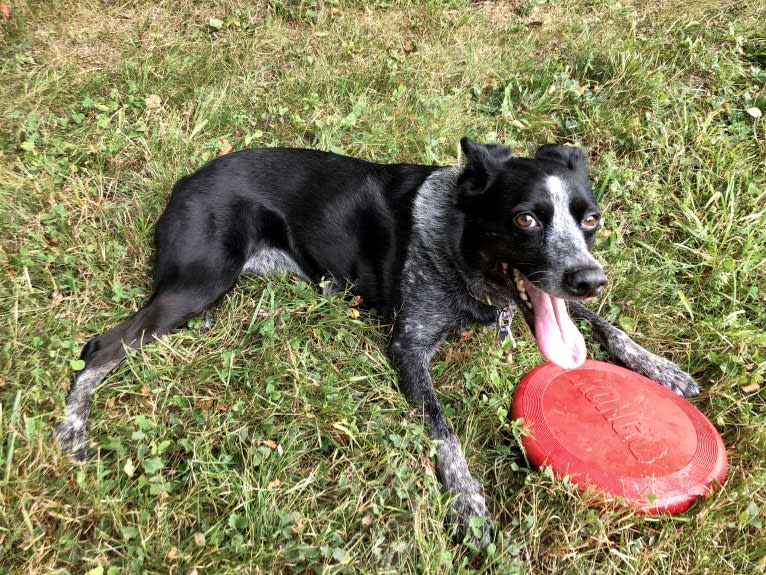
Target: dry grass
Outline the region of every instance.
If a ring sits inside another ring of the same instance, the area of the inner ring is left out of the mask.
[[[674,2],[394,2],[378,3],[291,1],[178,2],[7,2],[13,17],[0,25],[0,262],[7,271],[0,292],[0,573],[517,573],[694,574],[757,573],[766,570],[761,521],[766,483],[764,258],[764,124],[745,109],[766,110],[763,3]],[[357,319],[342,298],[326,299],[294,280],[245,281],[221,303],[216,328],[202,339],[194,334],[198,321],[134,355],[97,393],[92,420],[94,458],[75,468],[59,454],[50,429],[60,417],[74,362],[85,340],[132,312],[147,295],[151,229],[174,180],[224,150],[252,145],[315,146],[384,161],[454,162],[459,136],[508,142],[522,155],[546,141],[576,142],[587,148],[608,224],[597,249],[612,282],[596,306],[644,344],[680,362],[706,387],[695,403],[717,425],[730,451],[730,473],[718,494],[679,517],[646,517],[588,505],[582,495],[561,481],[526,469],[513,426],[504,416],[517,380],[540,359],[522,330],[511,364],[486,331],[444,347],[433,367],[439,391],[500,526],[494,546],[483,555],[452,545],[443,526],[448,506],[433,471],[431,445],[399,394],[384,354],[385,333],[371,316]]]

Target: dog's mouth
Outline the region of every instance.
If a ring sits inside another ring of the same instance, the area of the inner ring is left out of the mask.
[[[518,270],[506,262],[501,262],[500,266],[507,287],[530,329],[543,356],[548,360],[566,369],[578,367],[583,363],[586,357],[586,350],[584,338],[569,316],[566,301],[547,293],[535,285]]]

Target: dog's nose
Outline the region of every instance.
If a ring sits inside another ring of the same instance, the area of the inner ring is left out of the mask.
[[[566,289],[573,295],[579,297],[592,297],[600,293],[608,281],[603,271],[600,267],[589,267],[587,268],[575,268],[566,271],[564,275],[564,284]]]

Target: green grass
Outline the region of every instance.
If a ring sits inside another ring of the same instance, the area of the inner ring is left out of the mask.
[[[129,2],[10,0],[11,20],[0,19],[0,230],[0,485],[0,573],[216,573],[420,573],[724,574],[766,572],[762,518],[766,508],[766,125],[753,109],[766,113],[766,7],[763,2],[470,1],[366,2],[305,0]],[[91,420],[94,449],[90,461],[74,467],[57,451],[53,435],[83,342],[134,311],[148,295],[152,227],[175,180],[224,150],[263,145],[312,146],[381,161],[456,162],[457,142],[462,135],[505,142],[524,155],[548,140],[584,145],[607,222],[596,248],[612,283],[594,305],[644,345],[677,361],[699,379],[705,391],[693,401],[717,426],[729,448],[730,470],[721,491],[679,517],[646,517],[624,510],[593,508],[567,483],[527,469],[507,410],[516,382],[541,359],[521,326],[511,359],[486,330],[443,346],[432,368],[439,392],[500,528],[493,546],[483,554],[452,545],[444,526],[450,502],[440,491],[432,463],[433,447],[399,393],[385,354],[387,326],[291,278],[246,279],[219,305],[217,326],[202,338],[196,335],[199,320],[132,355],[97,392]]]

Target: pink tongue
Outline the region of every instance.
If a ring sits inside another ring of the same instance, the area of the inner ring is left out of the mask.
[[[583,337],[568,315],[565,301],[547,294],[526,280],[525,287],[534,308],[535,322],[535,338],[541,352],[545,358],[561,367],[566,369],[579,367],[584,361],[586,357],[586,349]]]

